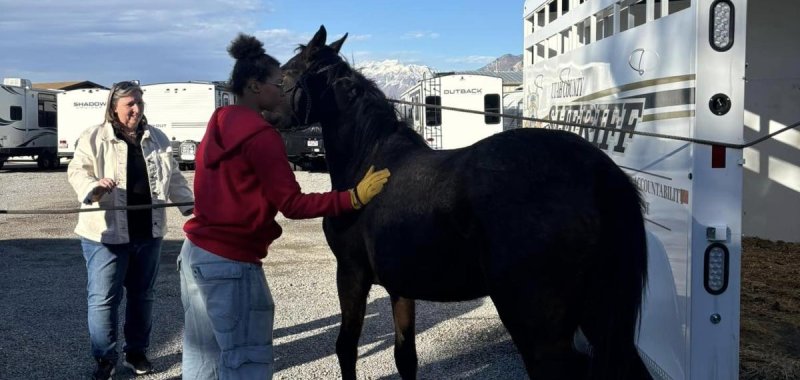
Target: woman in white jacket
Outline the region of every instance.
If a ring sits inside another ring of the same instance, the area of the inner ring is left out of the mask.
[[[127,291],[125,326],[124,365],[138,374],[150,373],[152,366],[145,354],[148,347],[151,329],[155,279],[158,272],[161,244],[166,231],[166,213],[164,208],[146,208],[139,210],[123,210],[88,212],[80,213],[75,232],[80,236],[88,274],[88,322],[92,353],[98,364],[92,378],[108,380],[114,372],[118,358],[117,346],[118,308],[123,295],[123,285]],[[161,130],[147,124],[144,114],[143,92],[137,82],[125,81],[113,85],[107,102],[104,123],[88,129],[81,135],[73,159],[68,166],[68,178],[84,208],[104,208],[137,205],[156,205],[171,202],[193,202],[192,191],[173,158],[169,139]],[[191,214],[192,206],[183,206],[180,211],[185,215]]]

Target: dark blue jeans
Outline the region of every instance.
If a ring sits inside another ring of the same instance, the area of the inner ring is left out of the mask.
[[[144,353],[148,347],[152,324],[152,311],[154,299],[154,285],[158,271],[162,238],[136,240],[126,244],[104,244],[83,238],[81,242],[86,263],[88,278],[87,284],[88,298],[88,323],[92,354],[96,358],[101,358],[116,362],[119,355],[116,348],[118,334],[119,306],[123,296],[123,285],[127,293],[127,298],[124,330],[125,344],[122,351]]]

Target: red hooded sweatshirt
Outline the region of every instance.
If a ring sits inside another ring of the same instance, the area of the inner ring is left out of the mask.
[[[184,229],[188,239],[201,248],[228,259],[259,264],[266,255],[268,246],[281,235],[282,229],[274,219],[278,210],[288,218],[301,219],[336,215],[353,208],[348,192],[331,191],[327,193],[303,194],[289,165],[283,141],[279,133],[255,111],[243,106],[234,105],[219,108],[212,114],[203,139],[197,148],[194,184],[195,205],[193,218],[186,222]]]

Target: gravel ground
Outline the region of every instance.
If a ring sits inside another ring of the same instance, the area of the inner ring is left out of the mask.
[[[0,215],[0,340],[0,379],[88,379],[94,365],[89,351],[85,295],[86,271],[77,236],[72,232],[77,220],[77,215]],[[276,303],[275,338],[276,379],[331,379],[340,377],[334,349],[340,318],[334,280],[335,262],[321,232],[321,219],[295,221],[282,218],[278,221],[284,228],[284,236],[274,243],[264,267]],[[520,358],[488,298],[455,304],[417,303],[417,345],[420,379],[527,379]],[[139,379],[180,379],[182,316],[179,283],[175,262],[183,240],[182,223],[186,220],[174,209],[169,209],[169,231],[164,243],[154,313],[154,327],[149,354],[155,366],[155,373]],[[66,179],[65,169],[42,172],[29,163],[9,162],[0,172],[0,209],[48,209],[77,208],[78,202]],[[398,379],[393,357],[393,338],[390,307],[386,291],[376,286],[370,294],[364,331],[360,339],[358,369],[359,379]],[[330,186],[327,174],[296,172],[299,181],[305,192],[325,191]],[[128,379],[134,376],[119,364],[116,379]],[[194,173],[184,172],[190,181]]]

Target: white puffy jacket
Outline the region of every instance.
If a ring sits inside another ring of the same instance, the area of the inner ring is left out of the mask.
[[[112,126],[107,123],[89,128],[80,136],[73,158],[68,167],[68,180],[75,191],[82,208],[101,208],[126,206],[127,144],[115,136]],[[169,139],[162,131],[149,125],[145,125],[141,145],[146,165],[153,204],[163,204],[169,202],[193,202],[193,193],[186,180],[180,172],[177,163],[174,159]],[[129,243],[127,210],[118,211],[79,212],[79,218],[75,233],[90,240],[110,244]],[[165,208],[152,209],[153,237],[164,237],[167,231]],[[112,178],[118,185],[111,193],[104,194],[98,202],[91,202],[91,193],[101,178]],[[189,215],[194,206],[179,206],[183,215]]]

